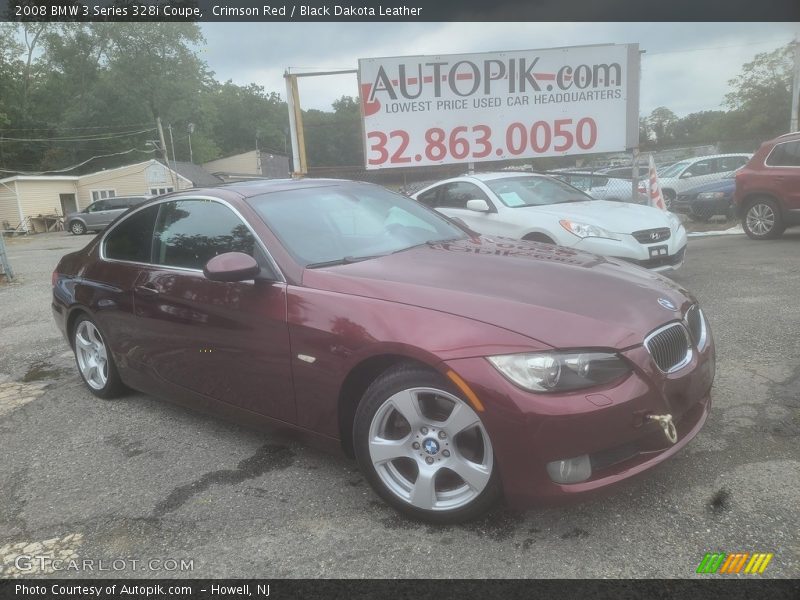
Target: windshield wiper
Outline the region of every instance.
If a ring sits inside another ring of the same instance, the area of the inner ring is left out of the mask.
[[[361,256],[347,256],[337,259],[312,263],[306,265],[306,268],[315,268],[355,263],[384,256],[384,254],[377,254],[379,255]]]
[[[439,244],[444,243],[455,241],[463,238],[460,237],[456,237],[448,239],[440,240],[427,240],[423,242],[407,247],[396,250],[390,253],[394,254],[406,251],[411,249],[420,247],[426,245],[433,247]]]

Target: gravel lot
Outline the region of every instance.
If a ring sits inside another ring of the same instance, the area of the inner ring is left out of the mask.
[[[13,240],[7,248],[19,281],[0,287],[0,576],[16,576],[12,558],[21,553],[110,561],[122,558],[142,561],[119,572],[60,572],[58,576],[315,577],[691,577],[706,551],[776,553],[764,577],[800,576],[800,540],[798,535],[800,475],[800,231],[790,230],[781,240],[756,243],[740,235],[691,239],[686,266],[673,278],[697,294],[711,322],[719,350],[712,415],[702,433],[673,460],[600,498],[564,507],[540,509],[518,514],[500,508],[482,521],[463,526],[433,527],[405,520],[378,501],[351,461],[314,451],[279,434],[247,430],[137,393],[115,401],[100,401],[83,388],[70,353],[50,314],[50,274],[60,255],[83,246],[90,239],[57,233]],[[143,568],[150,559],[192,559],[194,570],[174,573]],[[48,574],[36,568],[25,576]]]

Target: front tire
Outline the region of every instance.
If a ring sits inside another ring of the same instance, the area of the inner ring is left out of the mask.
[[[745,213],[742,219],[742,225],[745,232],[751,239],[761,240],[768,239],[774,239],[780,237],[785,229],[779,206],[777,202],[769,198],[757,198],[749,204]]]
[[[111,353],[103,337],[93,320],[84,314],[78,318],[73,327],[72,340],[73,349],[79,372],[87,387],[92,394],[101,398],[108,399],[116,397],[122,394],[125,388],[120,378]]]
[[[84,223],[77,221],[73,221],[69,226],[70,232],[74,235],[82,235],[86,233],[87,229]]]
[[[662,194],[664,201],[666,209],[670,211],[672,204],[676,198],[676,192],[671,189],[662,189]]]
[[[356,411],[353,437],[356,458],[364,475],[379,496],[398,511],[427,522],[446,524],[468,521],[485,513],[499,497],[500,487],[490,439],[478,415],[441,375],[424,367],[413,365],[401,365],[386,372],[373,382],[365,393]]]

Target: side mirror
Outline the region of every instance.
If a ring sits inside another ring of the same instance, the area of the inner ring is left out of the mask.
[[[688,171],[683,172],[680,177],[681,179],[686,178],[690,178],[694,176],[692,172]]]
[[[486,200],[480,199],[473,199],[467,201],[466,206],[467,209],[477,212],[489,212],[490,208]]]
[[[250,255],[240,252],[228,252],[216,256],[210,259],[204,267],[203,271],[206,278],[214,281],[231,282],[235,282],[253,279],[259,274],[260,268],[255,259]]]

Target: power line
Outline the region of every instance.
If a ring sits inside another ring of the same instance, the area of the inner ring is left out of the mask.
[[[17,138],[0,136],[0,143],[15,142],[33,143],[34,142],[73,142],[96,141],[115,139],[134,136],[155,131],[155,127],[142,130],[130,132],[122,132],[115,134],[108,135],[104,134],[99,134],[90,136],[70,137],[38,138]]]
[[[784,45],[789,43],[793,40],[789,40],[782,42],[776,42],[774,39],[769,41],[756,42],[745,44],[741,44],[725,46],[698,48],[694,48],[678,50],[669,50],[652,52],[648,51],[642,56],[646,57],[654,55],[692,52],[711,51],[738,48],[761,45]]]
[[[154,150],[145,150],[134,148],[128,150],[109,154],[94,156],[80,163],[66,168],[55,170],[50,170],[38,172],[21,172],[17,170],[0,169],[0,172],[11,173],[23,176],[36,176],[54,173],[62,173],[73,170],[86,164],[96,159],[109,157],[129,154],[133,152],[152,153]]]
[[[129,129],[145,127],[151,124],[148,122],[144,123],[121,125],[91,126],[73,127],[67,127],[53,126],[38,128],[0,128],[0,132],[9,131],[50,131],[54,130],[59,131],[82,130],[89,129],[95,130],[100,129],[106,129],[110,131],[116,129]]]

